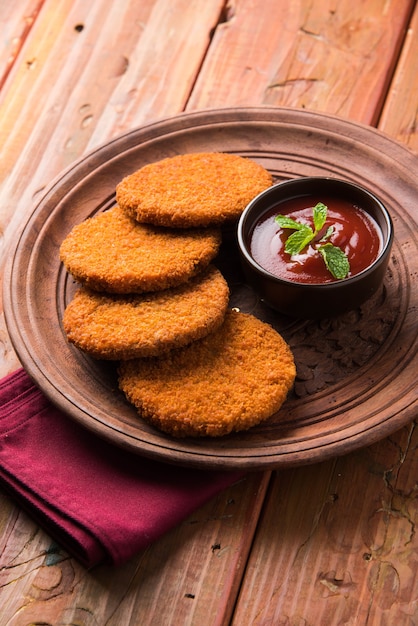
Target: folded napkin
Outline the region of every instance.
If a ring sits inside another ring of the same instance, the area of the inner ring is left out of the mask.
[[[108,443],[70,419],[49,401],[33,383],[24,370],[20,369],[0,380],[0,482],[5,488],[54,539],[87,567],[103,562],[119,565],[176,525],[206,501],[241,477],[241,473],[188,469],[146,459]]]

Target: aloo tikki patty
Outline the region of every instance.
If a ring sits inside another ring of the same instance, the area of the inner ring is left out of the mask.
[[[122,362],[119,367],[119,385],[129,401],[137,408],[141,417],[159,429],[176,437],[222,436],[232,432],[245,430],[267,419],[279,410],[294,382],[296,371],[292,353],[283,338],[270,326],[251,315],[229,310],[221,327],[216,331],[184,348],[170,352],[165,357],[150,359],[138,359]]]
[[[122,294],[156,291],[180,285],[206,268],[218,252],[221,241],[221,234],[219,229],[196,229],[178,230],[156,227],[139,223],[129,217],[116,205],[107,211],[90,218],[75,226],[62,243],[60,249],[60,257],[66,268],[76,280],[92,290]]]
[[[228,306],[229,288],[221,273],[212,265],[188,282],[178,287],[148,294],[120,295],[101,294],[81,287],[65,310],[63,321],[64,329],[70,342],[95,358],[117,360],[161,355],[174,348],[178,348],[203,337],[217,329],[222,324]]]
[[[259,193],[272,184],[272,176],[264,167],[250,159],[232,154],[215,152],[184,154],[166,158],[146,165],[125,178],[116,187],[116,197],[119,205],[133,218],[140,222],[176,228],[182,228],[220,225],[237,220],[248,203]]]

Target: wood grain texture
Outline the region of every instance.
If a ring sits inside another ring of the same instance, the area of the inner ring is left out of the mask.
[[[44,0],[27,0],[19,2],[17,6],[7,2],[0,2],[0,30],[1,34],[0,43],[0,90],[2,89],[11,71],[15,65],[15,61],[26,40],[42,6]]]
[[[415,531],[418,508],[416,493],[418,430],[411,425],[379,443],[347,456],[310,468],[277,473],[269,493],[246,572],[246,584],[242,589],[232,623],[237,626],[244,624],[298,624],[335,626],[339,624],[399,624],[411,626],[417,622],[418,612],[416,601],[418,540]]]
[[[386,132],[418,153],[418,84],[416,79],[418,52],[418,5],[414,13],[406,35],[405,43],[390,87],[388,96],[379,121],[379,127]]]
[[[208,2],[201,0],[193,3],[177,0],[168,4],[163,0],[149,0],[140,3],[130,0],[110,4],[102,0],[92,3],[64,0],[58,5],[52,1],[45,3],[17,60],[13,75],[13,85],[7,84],[0,103],[2,158],[0,165],[0,191],[4,200],[0,209],[0,226],[5,229],[18,206],[20,220],[22,214],[55,176],[88,149],[109,139],[127,128],[181,111],[186,102],[209,42],[209,34],[216,24],[222,4],[220,0]]]
[[[285,4],[274,0],[259,0],[248,2],[238,0],[231,4],[228,20],[217,29],[188,105],[188,109],[233,105],[265,104],[307,108],[332,113],[355,120],[373,124],[377,121],[403,39],[414,2],[407,0],[396,2],[385,2],[374,0],[367,2],[349,0],[320,2],[298,1]]]
[[[10,626],[21,626],[31,624],[80,624],[84,626],[106,625],[111,626],[145,624],[149,626],[176,624],[192,625],[205,623],[218,624],[228,623],[252,541],[269,479],[269,473],[251,475],[222,493],[151,547],[117,570],[104,566],[89,572],[63,552],[23,514],[13,514],[3,529],[2,536],[9,540],[1,558],[0,581],[1,623]],[[14,542],[9,541],[11,532],[15,538]]]

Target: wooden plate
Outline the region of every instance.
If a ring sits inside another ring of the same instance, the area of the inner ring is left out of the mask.
[[[15,250],[11,253],[5,276],[5,314],[12,341],[24,367],[50,399],[81,424],[118,445],[155,459],[197,467],[262,469],[314,462],[347,452],[387,436],[416,416],[417,399],[416,382],[417,287],[412,283],[418,269],[417,241],[418,159],[410,151],[370,127],[313,112],[275,108],[237,108],[185,114],[132,131],[112,141],[78,161],[55,181],[30,215],[19,236]],[[270,322],[284,335],[294,351],[298,372],[295,388],[281,411],[264,424],[244,433],[213,440],[174,439],[145,424],[117,389],[114,365],[91,360],[67,343],[61,324],[62,312],[74,293],[74,284],[60,264],[58,254],[60,243],[74,225],[114,204],[115,186],[123,176],[148,163],[183,152],[225,151],[253,158],[271,171],[276,180],[308,175],[330,175],[360,183],[377,194],[390,210],[395,225],[395,242],[384,288],[362,307],[338,318],[315,322],[286,319],[266,308],[242,279],[233,236],[227,234],[218,262],[232,289],[231,304]]]

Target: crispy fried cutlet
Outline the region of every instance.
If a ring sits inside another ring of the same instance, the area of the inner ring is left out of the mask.
[[[60,259],[76,280],[93,290],[122,294],[155,291],[177,286],[185,282],[205,268],[217,254],[221,241],[221,235],[219,229],[201,229],[175,230],[140,224],[131,218],[117,206],[116,206],[75,226],[62,243],[60,249]]]
[[[175,288],[148,294],[124,295],[114,295],[102,294],[83,288],[79,289],[65,311],[63,321],[64,329],[70,342],[95,358],[119,360],[161,355],[174,348],[178,348],[203,337],[217,329],[222,324],[228,305],[229,291],[227,283],[220,272],[213,265],[185,284]]]
[[[271,185],[273,181],[269,172],[259,164],[247,158],[232,154],[215,153],[193,153],[174,156],[147,165],[125,178],[117,185],[116,194],[118,203],[129,215],[140,222],[177,228],[196,227],[214,225],[235,221],[249,202],[259,193]]]
[[[250,315],[229,310],[221,327],[203,339],[169,353],[165,357],[124,361],[119,368],[119,385],[129,401],[135,405],[143,419],[165,432],[177,437],[221,436],[236,431],[245,430],[269,418],[280,408],[293,384],[296,372],[292,353],[282,337],[269,325]]]

